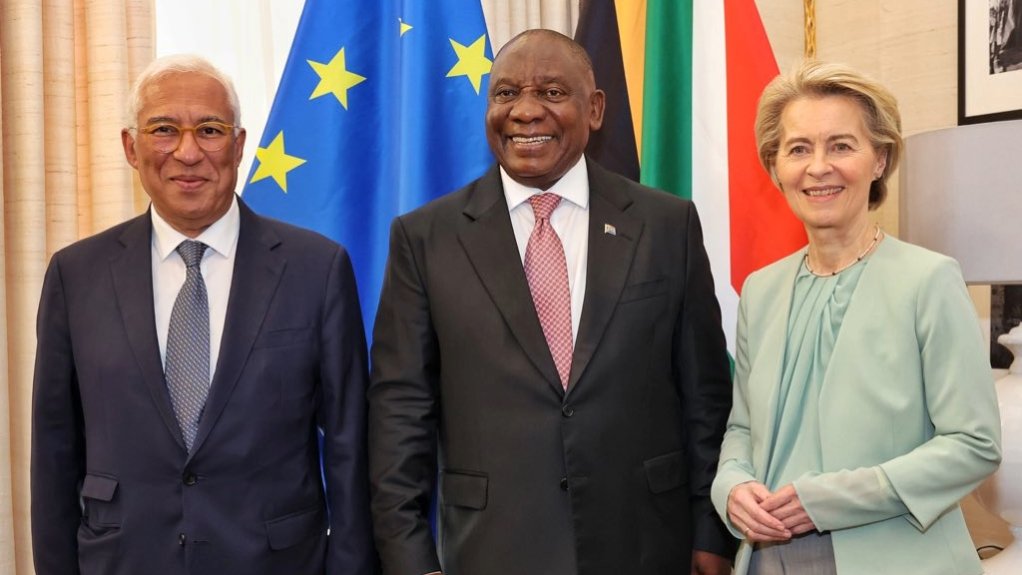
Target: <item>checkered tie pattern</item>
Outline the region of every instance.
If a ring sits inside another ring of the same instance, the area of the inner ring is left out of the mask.
[[[184,441],[190,453],[196,436],[199,422],[209,390],[210,337],[208,300],[206,286],[200,270],[200,263],[207,246],[201,242],[185,240],[176,249],[186,265],[186,278],[176,298],[170,318],[165,359],[165,375],[175,413],[182,431]]]
[[[535,217],[535,226],[529,238],[526,250],[524,266],[530,290],[541,326],[559,375],[562,386],[567,389],[573,350],[570,293],[566,261],[563,245],[549,221],[550,216],[562,198],[556,194],[544,193],[529,198]]]

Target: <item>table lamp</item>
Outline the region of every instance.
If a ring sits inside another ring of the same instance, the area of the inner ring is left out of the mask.
[[[967,125],[914,135],[906,139],[900,182],[899,236],[907,241],[953,257],[959,262],[967,284],[1022,285],[1022,120]],[[1013,352],[1014,360],[1006,375],[995,382],[1001,415],[1003,455],[1001,468],[977,490],[976,495],[982,504],[1008,522],[1014,539],[1004,550],[982,562],[987,575],[1022,574],[1022,387],[1022,329],[1021,325],[998,337],[998,341]]]

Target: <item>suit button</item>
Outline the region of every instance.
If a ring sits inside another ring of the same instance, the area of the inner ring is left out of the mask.
[[[186,473],[183,477],[183,481],[184,485],[189,486],[194,486],[197,482],[197,476],[192,473]]]
[[[573,416],[575,412],[573,408],[567,405],[563,405],[565,406],[562,406],[562,414],[565,418],[569,418]]]
[[[560,489],[564,491],[568,491],[569,487],[568,482],[568,478],[563,476],[560,480]]]
[[[186,536],[183,532],[178,535],[178,542],[180,546],[185,546],[186,544]]]

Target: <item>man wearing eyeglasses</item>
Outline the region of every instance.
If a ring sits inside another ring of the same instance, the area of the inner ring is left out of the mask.
[[[319,235],[255,215],[234,193],[246,133],[240,126],[238,101],[230,80],[203,59],[184,55],[155,60],[138,78],[129,96],[129,126],[121,134],[125,155],[152,201],[149,212],[55,253],[45,277],[38,320],[38,343],[33,402],[32,493],[33,548],[37,575],[221,575],[338,575],[374,573],[376,562],[369,523],[365,445],[366,350],[352,266],[344,249]]]

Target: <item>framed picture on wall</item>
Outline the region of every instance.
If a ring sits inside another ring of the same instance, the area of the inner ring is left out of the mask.
[[[958,125],[1022,118],[1022,0],[959,0],[958,95]]]

